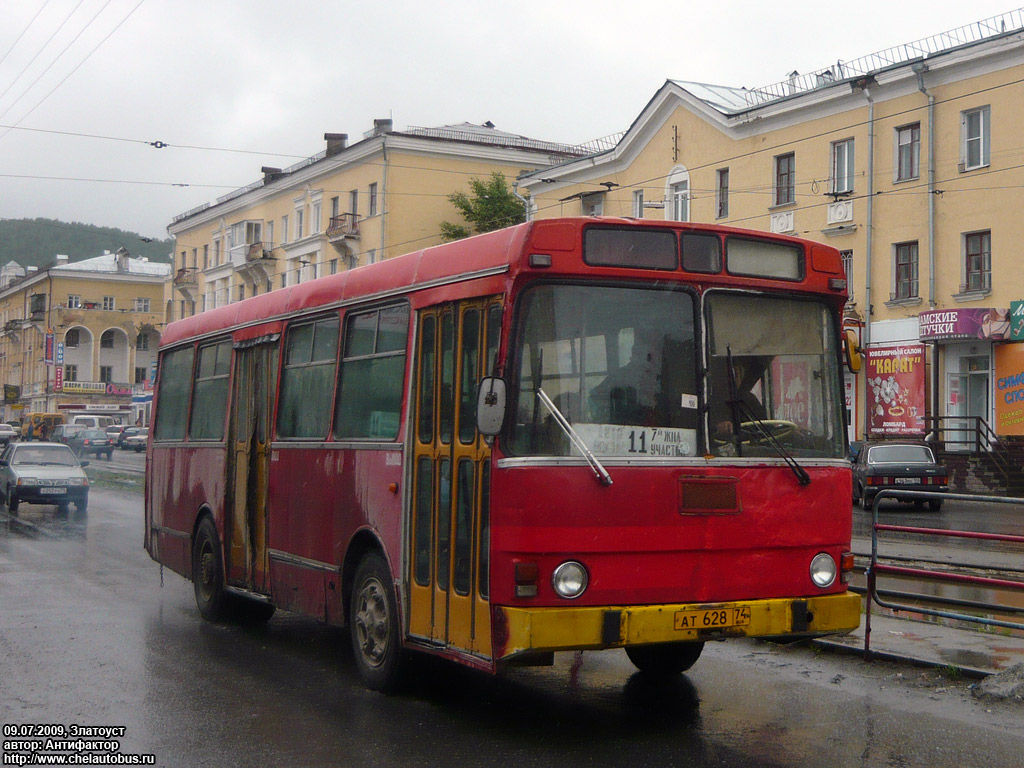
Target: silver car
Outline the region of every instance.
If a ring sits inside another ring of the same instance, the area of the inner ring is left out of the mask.
[[[78,514],[83,516],[87,510],[89,482],[83,468],[89,462],[80,462],[70,448],[62,443],[10,443],[0,455],[0,510],[7,510],[11,516],[17,516],[19,505],[25,503],[57,505],[60,515],[67,515],[72,502]]]

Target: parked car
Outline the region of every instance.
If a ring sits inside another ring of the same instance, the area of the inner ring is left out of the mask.
[[[77,415],[71,417],[70,423],[75,424],[79,424],[91,428],[100,429],[104,429],[115,424],[114,418],[110,416],[90,415]]]
[[[125,439],[125,448],[133,450],[137,452],[141,452],[146,450],[149,434],[149,428],[135,428],[135,433]]]
[[[89,482],[82,468],[89,462],[80,462],[68,446],[55,443],[18,443],[9,443],[0,456],[0,509],[5,509],[12,516],[17,516],[20,503],[47,504],[56,504],[61,514],[67,514],[70,504],[74,503],[78,514],[84,514],[87,510]]]
[[[67,444],[71,436],[79,432],[83,431],[85,427],[78,425],[63,424],[55,427],[50,437],[50,442],[57,442]]]
[[[129,428],[127,425],[121,424],[115,424],[105,427],[105,430],[110,437],[114,438],[116,444],[120,435],[125,430]]]
[[[18,434],[14,427],[9,424],[4,423],[0,423],[0,444],[5,445],[16,439]]]
[[[94,454],[98,457],[104,453],[109,461],[112,457],[115,443],[113,438],[108,437],[104,429],[86,429],[77,432],[68,439],[67,445],[79,456],[87,454]]]
[[[126,449],[126,440],[132,436],[138,434],[141,428],[139,427],[127,427],[116,437],[116,446],[121,449]]]
[[[910,441],[865,442],[853,466],[853,502],[859,502],[864,509],[871,509],[876,494],[883,490],[907,490],[937,492],[949,491],[947,470],[938,463],[932,450],[927,444]],[[932,511],[940,511],[943,499],[930,499],[927,504]],[[923,500],[914,501],[915,506],[922,506]]]

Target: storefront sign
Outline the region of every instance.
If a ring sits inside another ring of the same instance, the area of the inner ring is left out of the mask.
[[[1004,344],[995,346],[995,410],[996,434],[1001,435],[1024,435],[1024,346]]]
[[[131,386],[124,384],[119,384],[99,382],[65,381],[63,384],[63,392],[69,394],[95,394],[118,395],[131,395]]]
[[[1010,310],[1001,308],[962,308],[922,312],[919,316],[919,338],[923,341],[966,339],[982,339],[1001,340],[1010,338]]]
[[[884,348],[871,347],[867,349],[866,370],[868,417],[868,432],[873,435],[922,435],[925,430],[925,366],[924,345],[911,344]]]
[[[1011,341],[1024,341],[1024,301],[1012,301],[1010,308],[1010,321],[1011,323],[1010,336]]]

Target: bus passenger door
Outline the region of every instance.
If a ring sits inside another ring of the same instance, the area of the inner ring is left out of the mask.
[[[271,414],[275,388],[278,352],[275,335],[272,342],[236,349],[236,368],[229,435],[228,514],[229,545],[228,549],[227,578],[229,583],[264,594],[269,594],[267,535],[267,499],[270,451]]]
[[[476,433],[476,388],[487,364],[493,366],[500,334],[501,306],[496,300],[473,300],[420,312],[416,371],[413,500],[411,535],[410,634],[488,658],[491,654],[487,567],[489,547],[489,445]]]

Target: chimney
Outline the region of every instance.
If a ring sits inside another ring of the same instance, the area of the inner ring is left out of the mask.
[[[69,255],[65,254],[56,254],[56,262],[57,266],[67,265],[69,262]]]
[[[376,136],[392,131],[393,127],[393,123],[392,119],[375,119],[374,122],[373,135]]]
[[[261,171],[264,175],[264,185],[269,184],[283,176],[281,168],[265,166],[261,166]]]
[[[325,133],[324,138],[327,143],[326,157],[332,157],[348,147],[348,134],[344,133]]]

